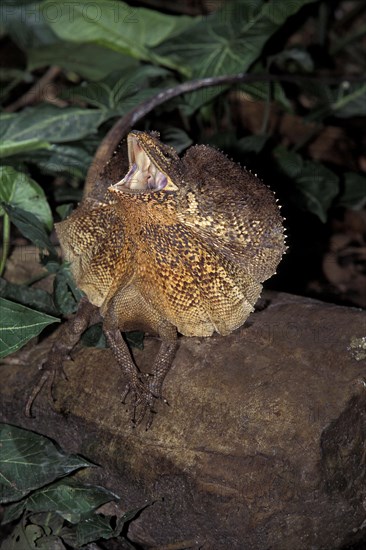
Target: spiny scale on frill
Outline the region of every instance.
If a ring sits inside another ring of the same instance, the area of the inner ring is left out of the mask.
[[[182,171],[187,191],[179,207],[179,217],[183,223],[192,228],[212,246],[245,271],[262,282],[273,274],[285,250],[285,241],[283,223],[273,192],[253,175],[228,159],[225,155],[212,148],[200,145],[190,148],[183,158]]]

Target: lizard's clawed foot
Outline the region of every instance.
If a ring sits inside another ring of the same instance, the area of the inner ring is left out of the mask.
[[[153,419],[155,413],[154,404],[156,400],[162,399],[161,392],[154,381],[154,376],[150,375],[146,375],[147,380],[143,382],[140,378],[136,381],[128,383],[123,394],[122,402],[125,402],[127,396],[130,392],[132,395],[132,409],[131,420],[134,426],[138,426],[146,418],[146,430],[150,429]],[[167,402],[164,398],[163,401],[167,403]]]
[[[24,412],[25,416],[29,418],[33,418],[32,409],[33,404],[42,390],[45,388],[47,392],[48,400],[50,407],[55,411],[55,402],[53,394],[53,388],[56,377],[56,375],[61,374],[66,380],[67,378],[62,365],[64,360],[68,359],[69,355],[62,356],[53,354],[51,350],[50,356],[41,368],[41,372],[31,391],[30,395],[29,395],[25,405]]]
[[[53,387],[56,376],[61,376],[65,379],[68,379],[63,369],[63,361],[71,359],[70,354],[79,341],[82,334],[89,325],[93,323],[99,322],[99,311],[84,297],[80,301],[77,313],[60,327],[55,337],[54,342],[49,352],[37,382],[35,384],[26,402],[24,412],[27,417],[32,417],[32,406],[38,395],[45,386],[47,388],[48,398],[51,408],[56,411],[55,402],[53,396]]]

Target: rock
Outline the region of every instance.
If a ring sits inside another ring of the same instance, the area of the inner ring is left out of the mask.
[[[1,365],[2,421],[13,423],[52,437],[65,449],[79,453],[104,467],[92,473],[99,484],[103,484],[121,496],[127,510],[153,501],[130,526],[129,537],[144,548],[179,543],[175,548],[200,547],[211,549],[285,550],[334,549],[362,540],[366,531],[365,510],[366,504],[366,421],[365,360],[358,361],[350,346],[351,340],[366,335],[366,315],[363,311],[285,294],[266,293],[268,307],[251,315],[247,323],[229,337],[182,338],[175,362],[165,381],[165,396],[169,404],[160,403],[151,429],[130,426],[128,407],[120,402],[123,380],[109,350],[80,348],[64,366],[68,380],[58,379],[55,395],[62,415],[50,410],[45,396],[41,395],[33,408],[37,418],[30,420],[22,417],[22,408],[37,368],[30,355],[27,365]],[[144,351],[135,350],[135,357],[142,369],[146,369],[159,344],[154,338],[146,338]]]

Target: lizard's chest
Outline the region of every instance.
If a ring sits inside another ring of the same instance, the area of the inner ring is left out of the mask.
[[[230,262],[216,250],[200,239],[189,229],[178,223],[164,226],[150,223],[149,225],[141,225],[135,248],[135,268],[134,283],[146,300],[150,303],[167,319],[177,327],[178,331],[186,335],[207,336],[217,331],[225,335],[240,326],[251,310],[261,286]]]

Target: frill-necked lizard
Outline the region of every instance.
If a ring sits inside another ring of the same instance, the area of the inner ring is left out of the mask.
[[[273,275],[285,249],[283,223],[273,193],[256,177],[213,148],[202,145],[192,146],[181,159],[174,149],[160,142],[158,134],[133,131],[127,136],[128,162],[122,150],[112,159],[103,175],[103,188],[96,187],[69,218],[57,225],[56,229],[65,258],[70,262],[75,281],[90,303],[99,308],[107,341],[127,379],[127,390],[134,394],[134,421],[139,422],[147,411],[150,425],[154,399],[161,399],[163,381],[172,363],[177,347],[177,332],[187,336],[211,336],[215,331],[225,336],[242,325],[253,310],[262,288],[262,282]],[[144,330],[157,333],[161,339],[161,347],[153,364],[150,376],[143,376],[135,365],[120,331]],[[57,343],[48,368],[59,368],[62,356],[72,348],[94,315],[85,299],[81,306],[81,312],[69,329],[65,344]],[[28,404],[28,414],[35,395],[34,391]]]

